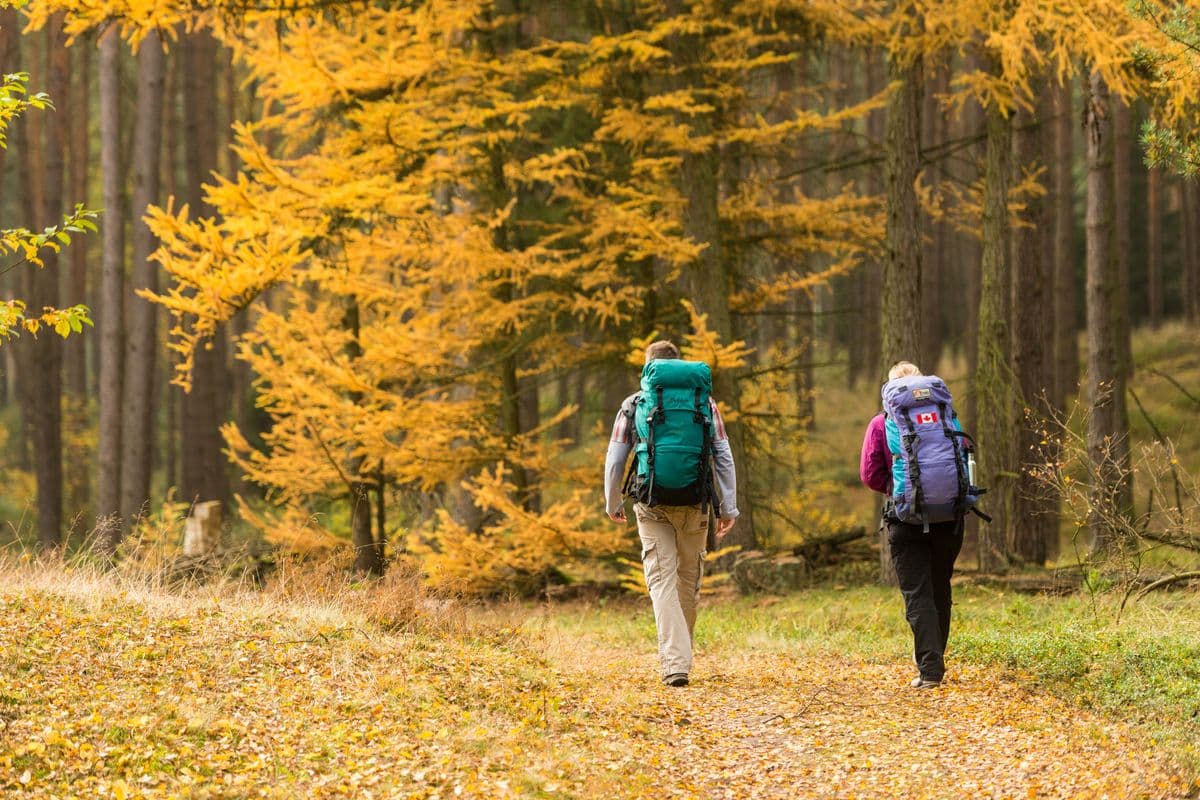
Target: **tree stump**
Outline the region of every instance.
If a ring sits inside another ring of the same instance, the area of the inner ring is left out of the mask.
[[[219,549],[221,541],[222,515],[220,501],[206,501],[194,505],[191,513],[185,521],[183,552],[185,556],[196,557],[211,555]]]

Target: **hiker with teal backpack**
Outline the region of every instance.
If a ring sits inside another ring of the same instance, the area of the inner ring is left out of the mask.
[[[974,505],[985,490],[975,486],[974,440],[961,430],[948,388],[938,376],[925,376],[910,362],[902,361],[893,366],[882,389],[883,412],[871,420],[863,442],[859,475],[866,486],[886,496],[883,515],[893,564],[905,604],[906,617],[914,637],[914,658],[920,674],[910,683],[913,688],[929,689],[938,687],[945,676],[945,652],[949,636],[952,600],[950,580],[963,540],[963,520],[970,511],[989,521]]]
[[[717,405],[711,397],[711,373],[707,364],[681,360],[678,348],[669,341],[659,341],[647,346],[640,391],[626,398],[617,414],[608,448],[605,469],[606,511],[612,520],[625,523],[624,496],[632,498],[642,547],[643,569],[655,616],[663,682],[670,686],[687,686],[692,665],[692,642],[707,540],[710,505],[716,512],[718,541],[731,530],[737,517],[735,472],[731,449]],[[621,476],[631,451],[634,455],[623,484]]]

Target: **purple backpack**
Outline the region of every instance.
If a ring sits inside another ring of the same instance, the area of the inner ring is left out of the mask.
[[[938,376],[907,376],[887,382],[882,389],[882,405],[886,417],[885,428],[888,448],[892,456],[892,477],[891,516],[903,523],[922,525],[927,531],[929,524],[954,520],[972,510],[983,490],[971,485],[968,466],[969,455],[973,450],[973,439],[962,431],[952,405],[952,397],[945,383]]]

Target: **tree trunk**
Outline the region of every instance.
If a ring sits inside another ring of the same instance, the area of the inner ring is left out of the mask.
[[[63,471],[62,466],[62,339],[44,329],[39,336],[24,343],[28,357],[20,380],[24,388],[24,417],[30,424],[36,482],[39,544],[45,549],[57,548],[62,542]],[[66,121],[63,115],[50,113],[40,117],[25,117],[27,154],[21,161],[22,180],[31,226],[42,228],[59,223],[63,214],[64,163],[67,138]],[[51,17],[45,29],[45,52],[48,75],[45,88],[52,97],[68,98],[70,86],[69,61],[63,33],[63,14],[57,13]],[[27,306],[35,313],[46,306],[59,307],[59,258],[51,251],[43,250],[43,268],[25,270]]]
[[[219,329],[210,341],[199,346],[195,354],[192,390],[182,397],[182,435],[187,444],[183,450],[181,482],[185,501],[208,500],[228,501],[228,487],[225,460],[221,452],[220,425],[227,416],[228,398],[228,381],[226,375],[226,332]],[[203,184],[211,179],[217,167],[216,108],[215,88],[211,76],[217,50],[215,41],[207,31],[198,31],[186,37],[182,43],[185,123],[184,132],[189,204],[194,217],[212,215],[212,210],[203,199]]]
[[[11,7],[0,8],[0,74],[17,73],[21,68],[20,39],[21,24],[17,9]],[[4,406],[15,402],[20,405],[21,387],[19,379],[22,350],[14,346],[0,347],[0,397]],[[25,424],[17,424],[11,428],[7,451],[8,463],[22,470],[29,470],[28,443]],[[16,192],[5,192],[0,199],[0,213],[9,219],[16,219],[24,214]],[[0,291],[7,296],[20,296],[21,273],[10,272],[0,276]],[[7,158],[8,150],[0,147],[0,186],[10,186],[7,168],[17,166],[15,160]],[[12,136],[20,136],[19,124],[11,129]],[[26,220],[27,224],[32,225],[34,220]]]
[[[1162,325],[1164,313],[1163,274],[1162,195],[1162,171],[1156,168],[1149,168],[1147,179],[1147,254],[1148,314],[1151,327],[1157,329]]]
[[[1113,395],[1116,418],[1126,433],[1115,440],[1114,447],[1119,460],[1121,473],[1130,477],[1120,482],[1121,495],[1119,499],[1120,509],[1132,511],[1132,465],[1128,429],[1127,397],[1123,387],[1133,376],[1131,333],[1130,275],[1131,227],[1129,200],[1131,185],[1131,171],[1132,117],[1129,107],[1122,98],[1110,98],[1113,110],[1113,189],[1115,290],[1111,296],[1113,325],[1112,330],[1118,370],[1122,379],[1122,390]]]
[[[879,380],[879,368],[884,359],[881,353],[882,332],[880,328],[881,318],[881,285],[883,268],[880,261],[866,261],[854,274],[855,290],[853,297],[855,301],[850,319],[852,327],[848,384],[852,389],[863,377],[870,386]],[[865,62],[865,96],[874,96],[883,89],[883,79],[879,54],[868,49],[860,54]],[[883,111],[875,110],[866,117],[865,126],[868,146],[882,148],[885,136],[885,116]],[[884,185],[877,167],[871,166],[861,178],[868,194],[883,194]]]
[[[1124,379],[1116,352],[1113,293],[1117,288],[1116,262],[1112,251],[1113,223],[1113,151],[1110,97],[1108,89],[1098,72],[1092,72],[1085,102],[1085,132],[1087,144],[1086,295],[1088,355],[1088,395],[1090,406],[1087,436],[1088,448],[1095,479],[1089,523],[1093,547],[1102,552],[1114,543],[1113,519],[1121,510],[1122,482],[1120,451],[1115,446],[1127,433],[1127,423],[1119,417],[1118,395],[1124,395]]]
[[[906,67],[893,60],[889,68],[891,82],[900,84],[889,100],[887,115],[885,177],[887,199],[886,252],[883,275],[882,346],[883,363],[879,365],[884,374],[898,360],[919,360],[921,338],[921,299],[922,281],[921,247],[922,233],[920,207],[914,186],[920,166],[921,63]]]
[[[16,73],[20,68],[20,20],[16,9],[11,6],[0,8],[0,74]],[[0,351],[0,409],[8,406],[17,395],[16,374],[16,358],[13,347],[2,347]],[[9,454],[12,462],[19,462],[25,449],[21,426],[17,426],[9,440]],[[5,297],[17,296],[18,292],[12,288],[19,277],[16,273],[0,274],[0,291]],[[9,207],[15,200],[14,193],[5,192],[0,198],[0,214],[9,219],[15,219],[19,213]],[[8,150],[0,147],[0,188],[9,186],[7,168],[14,163],[7,158]]]
[[[966,271],[962,279],[966,289],[966,301],[963,315],[966,362],[967,388],[965,405],[967,425],[972,431],[978,428],[978,393],[975,383],[979,362],[979,322],[982,282],[982,230],[979,236],[960,234],[959,239],[961,249],[960,262]],[[976,140],[966,151],[966,162],[958,169],[957,180],[969,185],[982,181],[984,177],[980,166],[986,162],[986,124],[984,108],[977,100],[968,100],[963,109],[963,134]],[[965,530],[964,550],[978,551],[978,518],[973,516],[968,518]],[[965,72],[981,71],[987,68],[979,55],[971,54],[964,58],[962,66]]]
[[[518,412],[520,420],[520,429],[523,433],[535,430],[540,423],[539,389],[538,376],[529,376],[518,379],[518,391],[519,395]],[[536,513],[540,513],[542,504],[540,491],[537,487],[539,478],[536,472],[527,471],[527,477],[529,484],[526,503],[527,509]]]
[[[921,214],[915,184],[920,165],[920,120],[923,68],[920,60],[906,66],[894,58],[889,65],[889,80],[900,85],[889,98],[886,119],[884,176],[887,202],[886,235],[886,253],[883,272],[881,323],[881,355],[880,374],[884,376],[896,360],[915,360],[919,358],[921,338]],[[897,581],[891,559],[886,533],[881,540],[881,580],[894,586]]]
[[[794,388],[796,396],[797,414],[803,418],[803,425],[806,430],[813,431],[816,427],[816,408],[815,401],[816,393],[814,363],[816,356],[817,329],[813,294],[806,291],[796,294],[792,307],[795,312],[796,330],[794,340],[797,346],[797,356],[800,361],[794,373]]]
[[[377,498],[375,522],[375,540],[377,553],[380,560],[380,567],[381,571],[386,568],[387,560],[386,548],[387,542],[387,494],[388,476],[382,460],[375,473]]]
[[[254,374],[248,362],[234,353],[230,373],[234,420],[242,435],[253,441],[262,434],[258,410],[255,403]],[[241,165],[233,148],[235,141],[232,125],[239,119],[238,84],[232,51],[227,50],[223,66],[225,81],[225,93],[224,102],[227,112],[224,130],[225,143],[222,149],[228,159],[226,176],[234,180]],[[231,321],[231,338],[235,348],[252,325],[252,310],[248,308],[238,313]],[[241,494],[257,491],[239,472],[235,477],[236,491]],[[379,503],[378,514],[384,514],[384,494],[382,488],[379,493]]]
[[[43,548],[59,547],[63,538],[63,494],[62,411],[63,387],[62,380],[63,340],[47,331],[39,341],[38,369],[45,384],[38,403],[44,406],[37,416],[39,429],[35,438],[35,468],[38,474],[39,510],[39,538]],[[46,114],[46,146],[43,226],[59,224],[66,210],[63,195],[69,131],[65,114]],[[69,98],[71,83],[70,54],[66,47],[66,36],[63,30],[64,15],[60,13],[53,16],[46,29],[48,73],[47,89],[52,97]],[[44,305],[57,306],[62,304],[59,288],[60,268],[65,259],[48,256],[35,284],[44,283],[42,300],[34,308]]]
[[[105,211],[102,223],[103,242],[100,301],[97,316],[100,340],[99,363],[99,432],[96,515],[98,532],[103,538],[100,544],[111,547],[119,540],[121,433],[123,365],[124,235],[123,176],[120,154],[120,75],[121,41],[117,25],[111,25],[100,35],[99,82],[102,195]]]
[[[1017,417],[1018,477],[1014,493],[1009,548],[1011,554],[1022,561],[1041,565],[1047,561],[1048,505],[1033,473],[1040,461],[1040,426],[1037,421],[1045,411],[1045,400],[1048,392],[1046,363],[1043,358],[1047,320],[1044,315],[1044,297],[1047,291],[1043,278],[1044,199],[1032,196],[1027,201],[1020,225],[1012,232],[1012,297],[1013,365],[1023,403],[1023,413]],[[1043,165],[1044,118],[1021,112],[1015,119],[1014,141],[1015,177],[1023,170],[1034,171]]]
[[[943,347],[945,325],[943,284],[944,280],[945,226],[928,219],[923,219],[924,236],[920,281],[922,320],[919,363],[924,371],[931,375],[937,371]],[[922,149],[927,152],[946,139],[945,119],[936,97],[947,91],[948,68],[927,66],[927,90],[924,95],[922,118]],[[940,181],[941,169],[937,162],[932,162],[927,170],[926,183],[936,190]]]
[[[89,120],[91,47],[86,43],[74,48],[75,68],[68,114],[69,138],[69,203],[86,203],[88,199],[89,175]],[[64,343],[64,375],[68,393],[81,402],[88,398],[87,355],[88,336],[73,336]],[[71,269],[64,275],[69,290],[64,292],[65,304],[72,305],[79,302],[95,303],[89,292],[88,258],[91,236],[73,241],[69,251]]]
[[[351,533],[355,554],[355,568],[358,572],[381,575],[384,568],[381,551],[372,533],[372,514],[370,494],[371,485],[364,456],[357,454],[348,458],[347,471],[350,481]],[[361,359],[363,353],[360,342],[360,312],[356,301],[352,299],[349,303],[343,321],[344,326],[351,334],[344,351],[352,363]],[[351,402],[357,405],[363,399],[359,393],[353,391],[349,396]]]
[[[180,179],[179,157],[182,122],[178,110],[178,102],[181,91],[181,58],[178,51],[167,53],[163,100],[163,112],[162,152],[160,156],[160,193],[163,198],[178,198]],[[169,351],[162,351],[160,362],[159,394],[164,410],[161,463],[164,473],[164,485],[168,491],[180,488],[179,451],[183,391],[171,383],[175,375],[176,360]]]
[[[975,382],[978,416],[976,428],[979,451],[979,476],[989,490],[987,508],[994,521],[979,528],[979,561],[981,570],[992,572],[1005,569],[1008,565],[1007,532],[1012,522],[1012,500],[1016,475],[1015,392],[1010,364],[1011,354],[1011,284],[1009,222],[1007,203],[1011,172],[1012,120],[994,105],[986,109],[987,155],[985,166],[982,267],[978,341],[978,363]]]
[[[1127,381],[1132,375],[1130,292],[1131,219],[1130,214],[1132,113],[1124,100],[1115,97],[1111,99],[1113,135],[1113,194],[1114,254],[1117,273],[1116,291],[1113,295],[1113,332],[1119,369]]]
[[[1054,320],[1055,402],[1058,409],[1067,410],[1078,393],[1079,365],[1076,314],[1075,234],[1073,160],[1074,115],[1072,109],[1072,86],[1068,83],[1055,89],[1055,132],[1054,183],[1053,190],[1055,223],[1054,266]]]
[[[1200,325],[1200,186],[1195,178],[1183,178],[1181,184],[1181,194],[1180,227],[1183,232],[1183,252],[1180,260],[1182,269],[1181,284],[1182,291],[1181,310],[1190,326]]]
[[[17,10],[9,5],[0,9],[0,74],[10,74],[20,70],[20,29],[21,25]],[[5,168],[8,164],[7,156],[8,152],[6,148],[0,148],[0,186],[7,186],[5,179]],[[0,212],[7,209],[0,208]]]
[[[159,202],[164,68],[163,52],[157,32],[152,30],[141,43],[138,54],[137,117],[135,124],[132,209],[133,223],[133,269],[127,319],[124,389],[121,492],[121,517],[126,525],[148,510],[151,470],[151,446],[154,440],[152,400],[156,371],[156,306],[133,294],[139,289],[158,290],[157,265],[149,259],[156,246],[156,240],[143,218],[149,206]]]

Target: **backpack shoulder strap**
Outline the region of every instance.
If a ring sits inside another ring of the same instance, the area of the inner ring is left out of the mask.
[[[640,391],[631,395],[622,403],[620,413],[625,414],[631,448],[635,448],[639,440],[636,422],[636,409],[641,397]],[[629,459],[628,465],[621,493],[625,496],[629,496],[637,469],[637,456],[635,451],[633,457]]]

